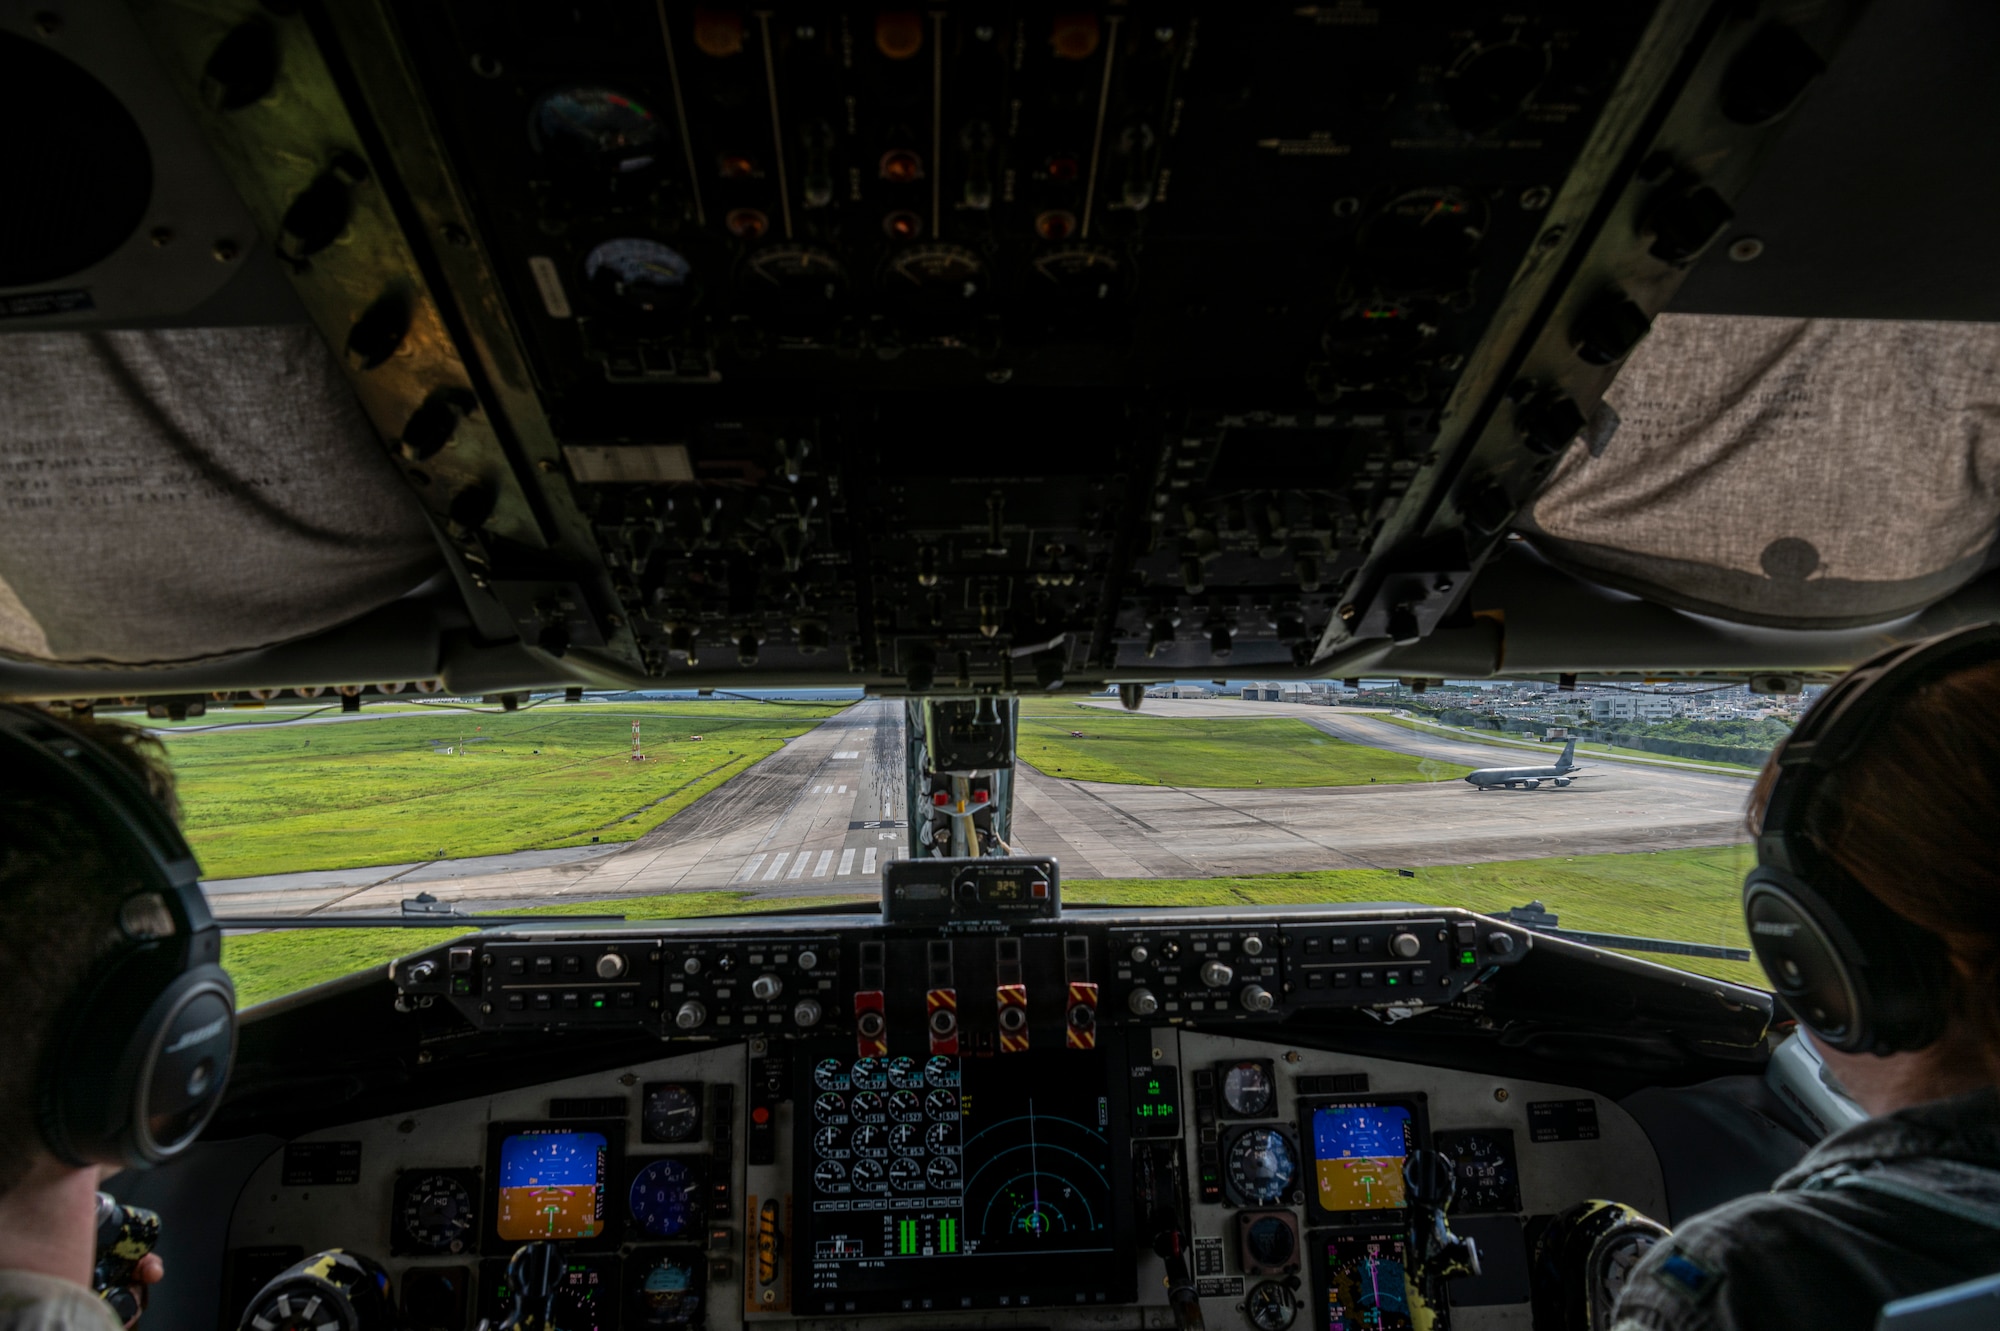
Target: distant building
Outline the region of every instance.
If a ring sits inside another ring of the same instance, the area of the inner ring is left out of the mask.
[[[1669,719],[1684,713],[1688,705],[1681,699],[1669,696],[1635,694],[1593,697],[1590,701],[1590,713],[1593,721],[1653,721]]]
[[[1241,696],[1246,700],[1269,701],[1278,701],[1282,700],[1283,686],[1275,682],[1257,682],[1244,685]]]
[[[1197,700],[1211,698],[1215,694],[1209,689],[1199,685],[1173,684],[1162,684],[1148,689],[1145,694],[1146,698]]]

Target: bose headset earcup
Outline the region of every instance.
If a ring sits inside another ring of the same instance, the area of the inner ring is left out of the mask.
[[[1946,1001],[1944,979],[1948,963],[1941,941],[1894,914],[1857,886],[1844,893],[1838,910],[1805,881],[1774,867],[1761,866],[1750,874],[1744,887],[1744,906],[1754,953],[1788,1008],[1825,1043],[1842,1051],[1884,1053],[1928,1046],[1943,1032]],[[1866,947],[1858,940],[1861,933],[1872,939]]]
[[[233,983],[219,965],[220,935],[199,886],[198,865],[167,813],[130,772],[62,726],[24,709],[0,708],[0,767],[19,788],[73,800],[80,812],[105,826],[101,843],[120,851],[135,886],[117,914],[124,940],[97,963],[67,1002],[39,1070],[40,1131],[52,1154],[73,1167],[97,1164],[142,1168],[163,1162],[190,1146],[220,1107],[237,1042]]]
[[[1857,667],[1819,699],[1776,755],[1777,768],[1757,840],[1758,866],[1746,876],[1742,900],[1753,949],[1781,999],[1822,1042],[1843,1052],[1883,1054],[1926,1048],[1940,1037],[1948,1020],[1951,964],[1944,940],[1899,915],[1843,871],[1807,829],[1824,784],[1897,701],[1925,683],[1964,667],[2000,659],[2000,625],[1982,625],[1886,652]]]
[[[109,971],[96,991],[86,996],[79,1019],[68,1029],[50,1070],[50,1093],[43,1123],[52,1148],[70,1164],[103,1163],[143,1168],[170,1159],[191,1144],[219,1107],[235,1049],[235,995],[231,981],[218,965],[206,964],[175,974],[162,990],[142,974],[147,958],[139,957]]]

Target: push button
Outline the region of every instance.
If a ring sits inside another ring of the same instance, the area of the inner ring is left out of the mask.
[[[541,1011],[551,1010],[553,1006],[552,996],[547,993],[536,993],[534,997],[534,1006],[536,1010]]]
[[[541,976],[554,975],[554,958],[547,956],[539,956],[534,959],[534,970],[536,975]]]

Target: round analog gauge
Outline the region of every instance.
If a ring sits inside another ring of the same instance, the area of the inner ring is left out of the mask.
[[[1296,1299],[1291,1290],[1279,1283],[1266,1281],[1259,1284],[1252,1289],[1246,1299],[1245,1312],[1250,1322],[1260,1331],[1286,1331],[1295,1319],[1297,1311]]]
[[[1226,1165],[1227,1177],[1243,1205],[1270,1205],[1282,1202],[1293,1189],[1296,1167],[1293,1149],[1287,1138],[1276,1130],[1259,1128],[1246,1131],[1236,1137],[1229,1149]]]
[[[847,1179],[847,1170],[842,1162],[835,1160],[822,1160],[816,1165],[813,1176],[816,1185],[822,1188],[833,1188],[845,1183]]]
[[[432,1174],[418,1177],[404,1189],[398,1219],[404,1238],[412,1249],[429,1253],[457,1253],[465,1250],[471,1241],[474,1218],[473,1199],[466,1185],[457,1178],[447,1174]]]
[[[910,1157],[902,1157],[892,1160],[887,1170],[892,1187],[902,1190],[906,1190],[922,1186],[924,1175],[924,1166],[917,1160]]]
[[[848,1121],[847,1108],[845,1098],[836,1092],[824,1092],[815,1099],[813,1108],[815,1116],[821,1123],[844,1123]]]
[[[946,1188],[956,1188],[959,1183],[959,1171],[958,1162],[950,1156],[933,1156],[927,1164],[925,1171],[927,1180],[933,1187]]]
[[[852,1067],[851,1082],[856,1089],[879,1090],[886,1086],[886,1077],[882,1059],[872,1057],[864,1057],[856,1060]]]
[[[1431,292],[1452,289],[1464,282],[1472,256],[1481,244],[1488,221],[1487,205],[1478,196],[1449,188],[1411,190],[1391,201],[1363,226],[1357,240],[1358,250],[1369,259],[1370,271],[1388,287],[1408,292]]]
[[[1057,251],[1034,260],[1032,270],[1037,280],[1032,288],[1079,306],[1110,305],[1122,291],[1121,265],[1114,253],[1094,247],[1075,247]]]
[[[642,238],[623,238],[604,241],[589,252],[582,265],[587,285],[605,300],[628,311],[644,314],[662,314],[685,304],[691,293],[691,266],[681,253],[659,242]]]
[[[650,1088],[645,1094],[642,1113],[643,1134],[646,1140],[660,1142],[683,1142],[695,1138],[700,1132],[700,1101],[694,1090],[682,1084],[667,1084]]]
[[[653,1260],[641,1278],[639,1292],[647,1325],[663,1327],[695,1323],[702,1297],[697,1289],[697,1275],[692,1263],[680,1257],[662,1256]]]
[[[839,310],[850,286],[847,270],[832,254],[814,247],[787,244],[762,248],[744,262],[736,287],[745,304],[766,315],[782,332],[803,333],[814,322]]]
[[[888,1139],[890,1148],[899,1154],[908,1154],[921,1153],[924,1149],[924,1140],[921,1131],[912,1124],[898,1124],[889,1130]]]
[[[959,1098],[956,1093],[945,1089],[932,1089],[925,1098],[925,1109],[932,1119],[943,1121],[955,1120],[959,1115]]]
[[[814,1081],[821,1090],[832,1090],[845,1089],[849,1084],[846,1066],[840,1059],[828,1058],[818,1063],[814,1070]]]
[[[1297,1258],[1298,1242],[1297,1234],[1290,1212],[1267,1213],[1245,1221],[1242,1232],[1246,1269],[1253,1271],[1280,1271],[1293,1265]]]
[[[1221,1081],[1221,1092],[1224,1103],[1233,1115],[1243,1118],[1260,1117],[1269,1112],[1274,1098],[1274,1086],[1268,1064],[1255,1060],[1244,1060],[1229,1066],[1223,1074]]]
[[[1465,1131],[1440,1135],[1436,1149],[1452,1164],[1454,1192],[1450,1209],[1453,1214],[1515,1212],[1521,1209],[1518,1173],[1513,1155],[1511,1135],[1504,1132]]]
[[[600,87],[575,87],[551,92],[537,102],[531,115],[530,132],[533,145],[544,158],[554,164],[621,175],[642,170],[652,166],[661,134],[658,120],[647,108],[623,93]]]
[[[886,1155],[888,1151],[885,1131],[882,1127],[870,1124],[865,1124],[855,1128],[851,1140],[852,1149],[858,1155]]]
[[[925,1140],[927,1148],[933,1152],[942,1152],[957,1153],[960,1149],[957,1130],[953,1124],[939,1122],[932,1124],[926,1131]]]
[[[958,1085],[961,1079],[957,1062],[947,1055],[934,1055],[927,1061],[924,1071],[925,1078],[931,1086],[951,1086]]]
[[[815,1150],[820,1154],[829,1154],[843,1149],[846,1144],[846,1136],[839,1126],[827,1126],[817,1130],[814,1137]]]
[[[682,1233],[693,1220],[696,1182],[688,1164],[678,1159],[667,1158],[650,1161],[635,1174],[628,1196],[630,1216],[646,1235],[655,1238],[672,1238]]]
[[[913,1090],[896,1090],[890,1094],[888,1103],[890,1116],[900,1121],[921,1121],[924,1111],[922,1098]]]
[[[956,245],[936,244],[913,247],[895,256],[885,267],[883,285],[890,294],[901,298],[910,314],[947,318],[969,310],[984,298],[987,279],[986,267],[975,252]]]
[[[854,1161],[851,1171],[851,1179],[856,1190],[878,1192],[887,1190],[887,1171],[882,1162],[871,1158],[865,1158]]]
[[[889,1060],[886,1069],[889,1081],[895,1088],[912,1090],[921,1089],[924,1085],[924,1068],[913,1057],[899,1056]]]
[[[886,1103],[883,1095],[875,1091],[860,1091],[853,1095],[850,1103],[853,1116],[858,1122],[883,1122],[886,1118]]]

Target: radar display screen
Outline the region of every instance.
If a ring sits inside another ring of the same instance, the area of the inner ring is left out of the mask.
[[[548,1127],[513,1128],[500,1138],[497,1154],[497,1199],[494,1211],[496,1237],[505,1242],[588,1239],[602,1235],[607,1227],[606,1197],[610,1147],[606,1133]]]
[[[1313,1331],[1409,1331],[1413,1324],[1406,1266],[1406,1242],[1401,1230],[1336,1234],[1322,1238],[1315,1245],[1318,1326]]]
[[[1423,1125],[1419,1106],[1412,1101],[1360,1098],[1338,1101],[1314,1101],[1302,1106],[1309,1124],[1314,1179],[1313,1200],[1317,1214],[1351,1220],[1373,1213],[1397,1211],[1406,1205],[1404,1167],[1407,1158],[1421,1143]]]
[[[1129,1213],[1124,1172],[1113,1168],[1127,1127],[1124,1080],[1109,1076],[1108,1051],[1037,1050],[998,1056],[892,1060],[894,1090],[871,1089],[884,1077],[882,1060],[821,1052],[813,1077],[819,1089],[799,1127],[799,1158],[810,1181],[805,1240],[811,1278],[796,1300],[801,1312],[912,1311],[1121,1303],[1136,1297],[1136,1270],[1121,1218]]]

